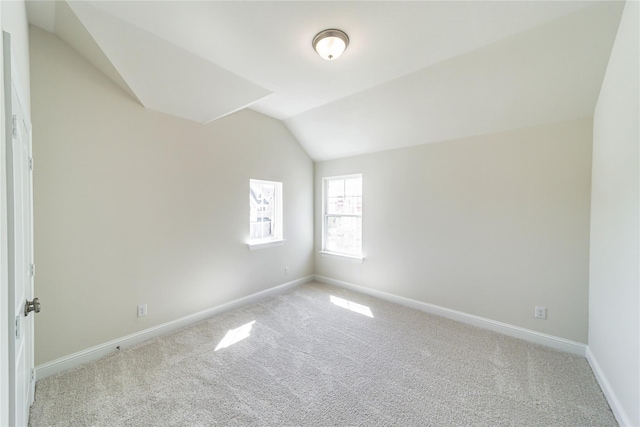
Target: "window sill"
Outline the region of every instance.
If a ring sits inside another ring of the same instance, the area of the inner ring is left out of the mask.
[[[319,251],[320,254],[325,257],[343,259],[354,262],[358,263],[362,263],[364,261],[364,257],[337,253],[325,251]]]
[[[247,244],[249,248],[251,251],[268,248],[271,247],[280,246],[284,245],[284,244],[286,240],[285,239],[282,239],[278,240],[273,240],[265,241],[250,243]]]

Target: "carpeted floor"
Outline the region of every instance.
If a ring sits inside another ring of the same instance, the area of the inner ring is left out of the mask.
[[[334,287],[312,283],[275,297],[210,318],[206,321],[74,369],[36,382],[36,401],[31,410],[30,426],[210,426],[214,425],[305,426],[387,425],[410,426],[514,425],[533,426],[613,426],[617,424],[585,359]]]

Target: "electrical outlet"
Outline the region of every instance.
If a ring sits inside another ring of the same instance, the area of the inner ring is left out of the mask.
[[[357,270],[356,268],[356,274],[358,277],[361,276],[362,271],[361,270],[359,267]]]
[[[289,275],[290,269],[289,271],[289,267],[285,267],[284,272],[285,275]]]
[[[536,305],[534,314],[535,318],[546,319],[546,307],[537,306]]]
[[[138,317],[142,317],[147,315],[147,304],[142,304],[137,306],[137,313]]]

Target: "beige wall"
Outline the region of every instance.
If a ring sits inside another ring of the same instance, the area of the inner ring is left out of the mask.
[[[321,246],[321,177],[354,173],[363,173],[363,251],[366,262],[359,264],[316,254],[316,273],[320,275],[583,343],[587,342],[587,314],[592,121],[587,119],[557,124],[316,163],[315,180],[316,252]],[[533,317],[535,305],[546,306],[548,319],[540,320]]]
[[[589,314],[589,349],[607,383],[603,387],[609,398],[615,400],[614,410],[621,424],[640,426],[640,283],[639,270],[640,248],[640,166],[640,111],[639,56],[640,52],[639,5],[638,1],[627,1],[594,116],[593,166]]]
[[[56,37],[32,26],[31,39],[33,132],[34,158],[36,292],[44,306],[36,321],[36,365],[311,274],[313,270],[312,242],[313,236],[313,163],[282,123],[247,109],[204,126],[143,108]],[[249,208],[248,191],[250,178],[283,181],[285,246],[252,251],[247,248]],[[148,303],[148,317],[136,318],[136,305]],[[284,267],[290,267],[290,275],[284,276]]]

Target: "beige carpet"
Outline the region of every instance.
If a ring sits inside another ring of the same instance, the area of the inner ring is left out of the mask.
[[[35,403],[31,410],[31,426],[206,426],[217,425],[304,426],[387,425],[410,426],[514,425],[531,426],[616,426],[616,422],[585,359],[330,286],[311,283],[276,297],[219,315],[191,327],[114,354],[103,359],[37,382]]]

